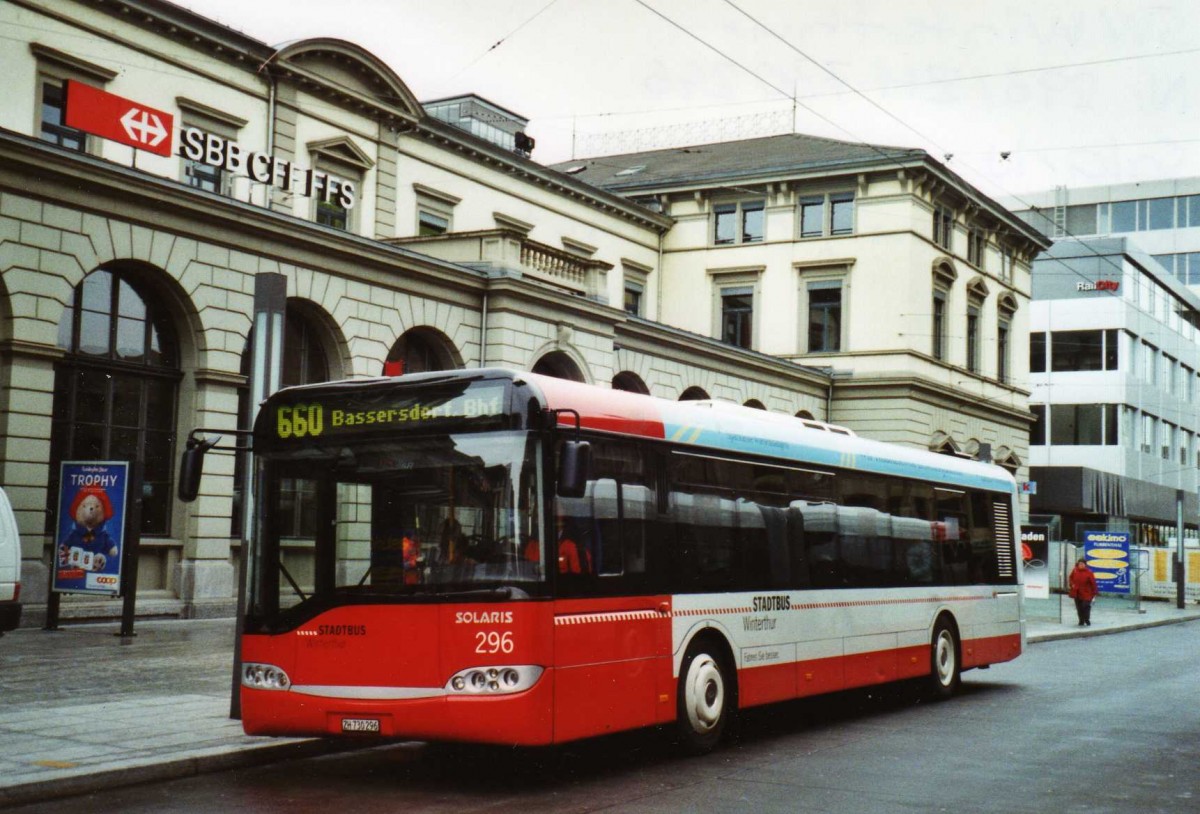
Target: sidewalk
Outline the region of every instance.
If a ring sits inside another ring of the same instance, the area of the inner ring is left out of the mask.
[[[118,622],[70,625],[55,633],[25,628],[0,638],[0,808],[131,784],[189,776],[205,772],[329,752],[355,746],[342,741],[248,737],[229,716],[234,620],[138,621],[133,640],[117,638]],[[1064,622],[1030,620],[1027,637],[1031,643],[1103,634],[1200,619],[1200,605],[1177,611],[1173,603],[1147,602],[1141,615],[1103,600],[1096,604],[1091,628],[1076,628],[1072,606],[1064,603]]]

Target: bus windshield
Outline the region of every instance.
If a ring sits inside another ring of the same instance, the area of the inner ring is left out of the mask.
[[[402,438],[394,441],[309,446],[299,451],[269,456],[264,465],[262,510],[251,590],[251,612],[268,617],[286,609],[312,605],[314,610],[356,598],[371,601],[508,587],[528,593],[545,580],[539,500],[541,478],[540,441],[532,433],[509,431]]]

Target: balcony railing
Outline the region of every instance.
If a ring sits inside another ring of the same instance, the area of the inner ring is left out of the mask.
[[[484,231],[448,233],[442,235],[391,239],[384,241],[448,261],[476,266],[483,266],[534,280],[577,295],[608,302],[607,275],[613,265],[530,240],[524,233],[513,229],[498,228]]]

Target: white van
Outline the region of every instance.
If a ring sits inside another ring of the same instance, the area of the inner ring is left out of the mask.
[[[22,607],[20,601],[20,567],[21,561],[20,540],[16,520],[10,503],[3,489],[0,487],[0,636],[3,632],[15,629],[19,624]]]

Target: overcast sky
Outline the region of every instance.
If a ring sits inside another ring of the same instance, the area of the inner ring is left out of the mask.
[[[325,0],[175,0],[181,4],[271,45],[306,37],[333,36],[350,40],[388,63],[421,101],[474,92],[531,120],[527,132],[538,140],[533,158],[546,164],[578,157],[798,131],[850,141],[924,148],[991,196],[1002,197],[1043,189],[1200,175],[1200,4],[1192,0],[970,0]]]

